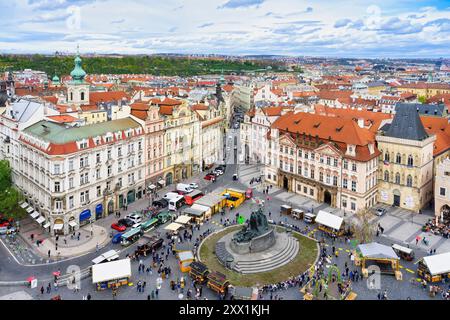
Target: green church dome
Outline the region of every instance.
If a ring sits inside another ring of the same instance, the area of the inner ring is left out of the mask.
[[[81,65],[82,61],[78,54],[77,55],[74,61],[75,62],[75,66],[71,73],[70,74],[74,83],[83,83],[86,75],[86,73],[83,69]]]

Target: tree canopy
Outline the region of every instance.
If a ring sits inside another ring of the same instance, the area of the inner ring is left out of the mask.
[[[83,68],[89,74],[152,74],[158,76],[190,76],[206,74],[225,74],[258,71],[264,71],[269,65],[273,71],[280,71],[285,70],[284,65],[278,61],[270,60],[246,60],[242,61],[223,59],[207,59],[180,57],[148,56],[130,56],[116,57],[100,56],[98,57],[82,57],[83,61]],[[56,73],[59,75],[68,75],[74,66],[74,57],[70,56],[21,55],[0,55],[0,70],[16,70],[31,69],[45,71],[49,76]]]
[[[11,169],[8,161],[4,160],[0,160],[0,213],[3,217],[8,218],[13,218],[16,220],[23,218],[26,214],[25,210],[19,206],[19,202],[22,197],[18,190],[13,187],[11,179]]]

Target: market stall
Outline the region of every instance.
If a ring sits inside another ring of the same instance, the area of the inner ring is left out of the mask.
[[[178,217],[175,221],[175,223],[184,224],[184,225],[190,223],[192,221],[192,217],[188,215],[182,215]]]
[[[207,266],[201,262],[197,261],[193,261],[190,266],[191,268],[189,272],[190,277],[194,280],[199,283],[206,283],[207,279],[207,275],[209,274],[209,271]]]
[[[315,222],[319,224],[319,229],[331,235],[333,235],[340,236],[344,234],[344,223],[343,218],[332,214],[322,210],[320,210],[317,215],[315,219]]]
[[[228,188],[223,191],[221,196],[225,197],[226,201],[226,206],[230,207],[235,208],[239,207],[244,201],[246,198],[246,192],[245,190],[241,190],[229,188]]]
[[[442,279],[450,279],[450,252],[439,254],[424,257],[423,259],[419,261],[418,268],[417,272],[420,277],[430,282],[435,282],[442,281]]]
[[[192,217],[196,223],[200,223],[204,222],[207,218],[210,218],[211,214],[210,208],[206,206],[200,205],[196,203],[192,206],[192,207],[184,209],[183,214],[187,215]]]
[[[219,294],[225,294],[228,292],[228,288],[230,284],[225,275],[219,272],[216,271],[209,273],[207,277],[208,281],[206,286]]]
[[[373,264],[377,265],[380,269],[381,273],[388,274],[394,274],[397,280],[402,280],[402,274],[400,270],[400,259],[392,248],[392,247],[375,242],[371,243],[358,245],[357,250],[356,256],[358,257],[359,263],[361,266],[364,277],[368,277],[368,268]]]
[[[225,197],[220,195],[212,194],[207,194],[201,198],[196,201],[192,207],[196,207],[198,205],[204,206],[209,208],[209,214],[212,215],[218,213],[225,206],[227,202]]]
[[[182,251],[177,253],[177,257],[179,261],[179,264],[181,272],[188,272],[191,270],[190,265],[195,259],[194,255],[192,251]]]
[[[96,287],[97,290],[104,290],[108,288],[121,286],[123,285],[127,285],[131,276],[131,264],[130,259],[124,259],[115,261],[96,264],[92,266],[92,282]]]
[[[175,222],[173,222],[171,223],[165,227],[164,226],[164,230],[165,230],[175,233],[181,228],[183,227],[183,225]]]

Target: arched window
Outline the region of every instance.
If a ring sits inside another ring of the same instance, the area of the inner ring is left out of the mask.
[[[389,173],[390,172],[386,171],[384,173],[384,181],[389,182]]]
[[[413,176],[409,175],[407,177],[407,185],[408,187],[412,187],[412,177]]]
[[[73,92],[70,92],[70,100],[73,101]]]
[[[396,173],[395,178],[395,182],[396,184],[400,184],[400,174],[398,173]]]
[[[388,162],[390,161],[390,157],[388,152],[386,152],[385,155],[384,160]]]
[[[414,160],[413,162],[413,157],[414,156],[410,155],[408,157],[408,166],[413,166]]]
[[[397,153],[396,158],[396,162],[397,164],[401,164],[401,157],[400,153]]]
[[[85,93],[83,92],[81,92],[80,97],[81,97],[81,101],[84,101],[85,97]]]

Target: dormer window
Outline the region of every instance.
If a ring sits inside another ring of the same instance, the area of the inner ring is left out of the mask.
[[[88,142],[86,141],[84,141],[80,143],[80,149],[84,149],[88,148]]]

